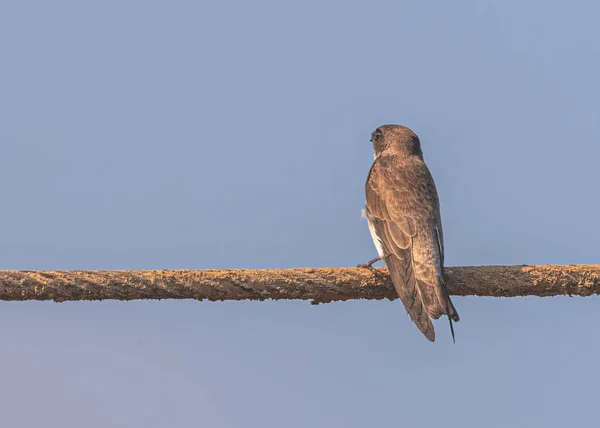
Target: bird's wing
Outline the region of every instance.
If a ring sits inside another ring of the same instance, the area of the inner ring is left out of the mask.
[[[439,199],[437,191],[433,179],[429,173],[427,174],[429,177],[427,189],[435,206],[434,210],[436,226],[435,230],[436,240],[438,246],[440,262],[441,269],[443,269],[444,263],[444,245],[443,232],[440,212],[439,207]]]
[[[428,176],[427,185],[427,190],[434,205],[435,224],[436,224],[434,232],[436,248],[435,246],[435,252],[439,261],[436,267],[437,268],[438,280],[434,289],[436,297],[435,301],[439,302],[433,312],[432,316],[436,318],[445,313],[452,320],[458,322],[460,318],[449,296],[445,283],[443,270],[444,268],[444,242],[438,194],[432,177],[428,169],[426,172]],[[454,334],[452,326],[452,322],[450,322],[453,338]]]
[[[404,306],[410,317],[420,330],[430,341],[434,341],[435,337],[434,328],[426,306],[426,284],[421,283],[416,276],[413,251],[414,247],[414,240],[418,233],[416,221],[407,215],[401,205],[403,195],[396,186],[391,185],[379,163],[375,162],[369,174],[366,184],[367,217],[372,224],[379,239],[384,253],[384,259],[390,273],[391,279]]]

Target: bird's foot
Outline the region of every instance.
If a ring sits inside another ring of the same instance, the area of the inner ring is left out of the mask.
[[[373,259],[366,263],[357,265],[358,266],[356,267],[369,269],[374,275],[376,279],[382,279],[382,277],[372,265],[376,262],[381,260],[381,256],[380,256]]]
[[[357,265],[357,267],[366,268],[370,269],[374,263],[381,260],[381,256],[379,256],[375,258],[366,263]]]

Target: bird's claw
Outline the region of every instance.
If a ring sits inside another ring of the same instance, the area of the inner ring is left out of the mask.
[[[381,279],[383,278],[372,265],[376,262],[382,259],[380,258],[382,257],[378,257],[374,259],[373,259],[366,263],[357,265],[358,268],[364,268],[370,270],[373,274],[375,276],[376,280]]]
[[[356,265],[358,266],[356,267],[367,268],[371,269],[373,264],[381,260],[381,256],[379,256],[363,264]]]

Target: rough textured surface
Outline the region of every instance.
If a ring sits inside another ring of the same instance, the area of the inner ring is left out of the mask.
[[[112,299],[117,300],[154,299],[240,300],[289,299],[303,299],[318,303],[356,299],[395,299],[397,295],[384,268],[377,269],[381,276],[377,279],[369,270],[360,268],[303,268],[299,269],[232,270],[80,271],[0,271],[0,300],[46,300],[63,301]],[[587,296],[600,293],[600,265],[538,265],[534,266],[499,266],[451,267],[446,269],[445,274],[450,295],[500,296],[505,297],[533,295],[539,296],[572,295]]]

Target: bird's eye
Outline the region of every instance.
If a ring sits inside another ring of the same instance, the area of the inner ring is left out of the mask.
[[[375,138],[377,139],[381,137],[382,135],[382,131],[379,129],[378,128],[375,132]]]

